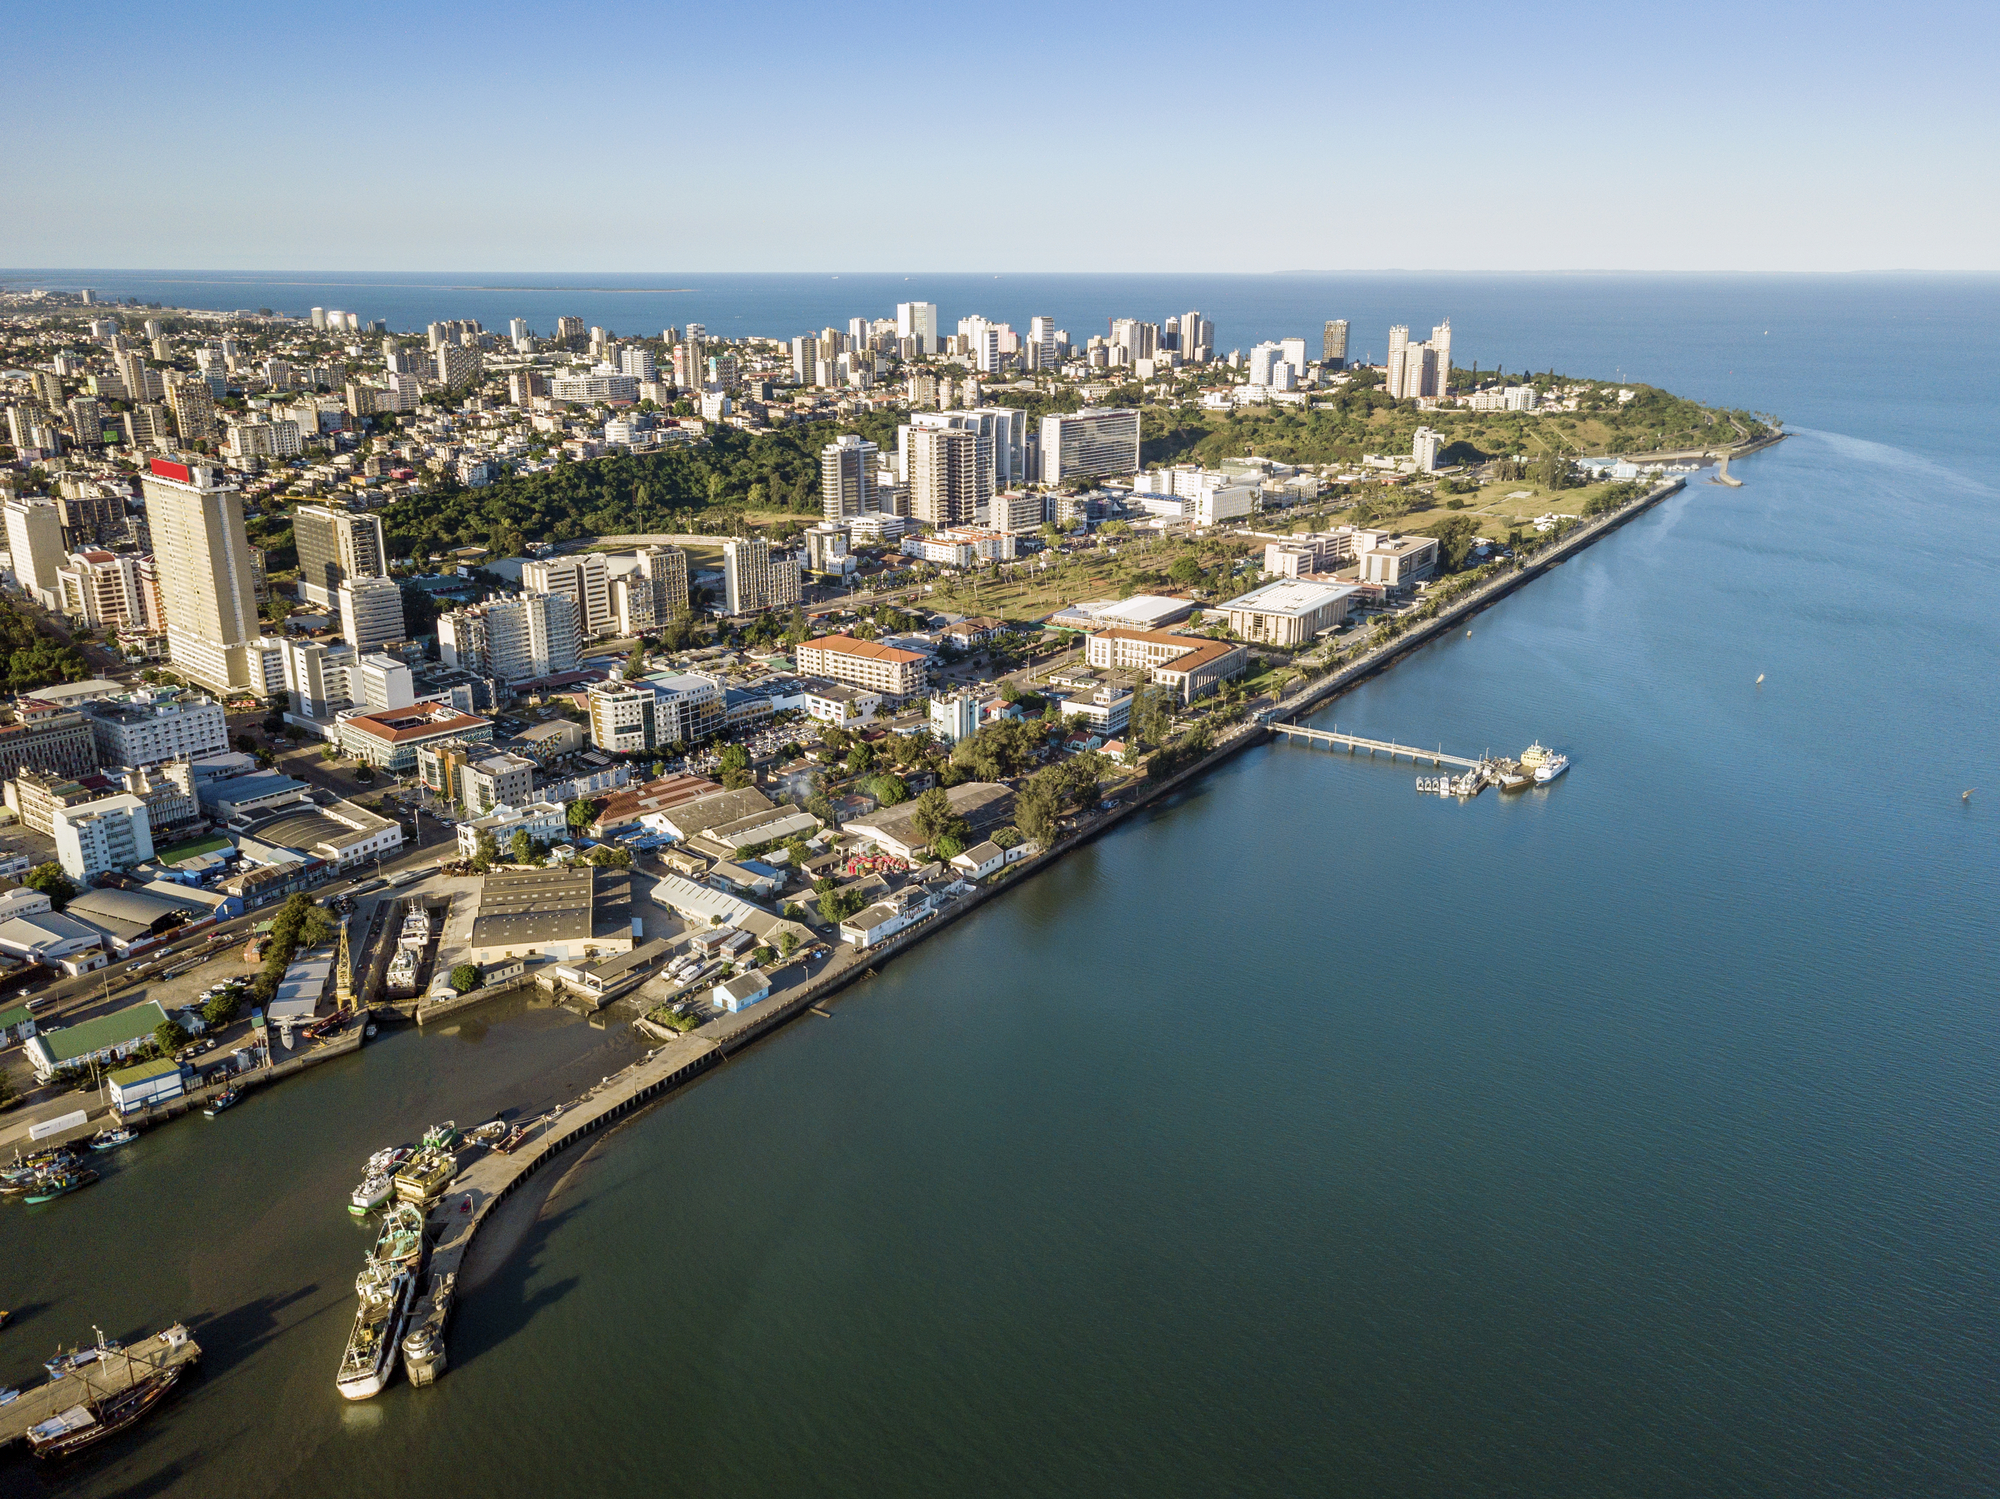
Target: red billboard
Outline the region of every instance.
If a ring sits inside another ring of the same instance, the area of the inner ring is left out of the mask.
[[[187,465],[163,458],[155,457],[150,460],[150,468],[152,473],[184,483],[192,483],[191,469]]]

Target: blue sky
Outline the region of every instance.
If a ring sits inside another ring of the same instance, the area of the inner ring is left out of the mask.
[[[735,5],[349,3],[334,7],[155,3],[14,7],[0,200],[0,264],[20,266],[614,270],[963,269],[1026,270],[1532,269],[1803,270],[2000,268],[1998,6],[1974,5],[1259,4]]]

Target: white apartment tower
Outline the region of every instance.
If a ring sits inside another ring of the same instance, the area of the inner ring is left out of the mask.
[[[799,568],[790,554],[774,556],[769,542],[761,538],[736,538],[723,543],[726,609],[732,616],[797,605],[801,598]]]
[[[393,580],[385,577],[356,577],[343,580],[338,591],[342,635],[359,656],[379,652],[385,645],[406,639],[401,590]]]
[[[908,462],[912,517],[935,527],[973,524],[981,497],[990,500],[993,491],[991,442],[975,431],[960,427],[926,426],[909,429]]]
[[[217,481],[217,470],[154,457],[142,481],[161,592],[170,663],[193,681],[222,693],[235,689],[261,690],[261,680],[254,680],[247,648],[261,633],[239,491]]]
[[[1086,408],[1072,414],[1046,414],[1041,421],[1041,482],[1052,485],[1135,474],[1139,467],[1139,419],[1137,410]]]
[[[65,563],[60,509],[53,500],[32,497],[8,499],[4,507],[6,536],[17,586],[48,608],[60,608],[60,584],[58,573]]]
[[[1451,365],[1451,325],[1446,321],[1433,328],[1430,342],[1412,344],[1406,324],[1390,328],[1385,390],[1393,399],[1418,399],[1441,398],[1447,395]]]
[[[843,518],[879,512],[880,504],[873,484],[879,453],[878,444],[850,434],[841,436],[823,447],[821,458],[821,481],[824,519],[829,523],[839,523]]]

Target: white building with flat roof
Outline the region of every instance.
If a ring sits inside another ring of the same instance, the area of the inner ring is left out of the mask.
[[[1352,585],[1320,583],[1304,579],[1288,578],[1267,583],[1220,606],[1232,631],[1247,640],[1294,646],[1306,644],[1324,631],[1345,624],[1352,598],[1362,590]]]

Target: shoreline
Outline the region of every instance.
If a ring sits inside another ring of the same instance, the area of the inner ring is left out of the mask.
[[[1267,720],[1310,712],[1592,545],[1687,486],[1686,477],[1677,476],[1569,534],[1533,558],[1441,609],[1438,615],[1279,702],[1259,717],[1236,725],[1201,759],[1161,782],[1147,784],[1128,802],[1068,834],[1006,876],[813,980],[732,1016],[724,1016],[665,1043],[564,1110],[561,1138],[525,1143],[516,1157],[483,1156],[450,1186],[431,1221],[441,1231],[432,1276],[468,1266],[468,1293],[504,1266],[548,1204],[609,1139],[601,1137],[541,1194],[531,1194],[511,1211],[501,1211],[529,1177],[581,1138],[640,1114],[835,994],[1063,857],[1187,786],[1232,756],[1274,737]],[[473,1259],[473,1244],[490,1217],[505,1239]],[[1783,439],[1781,434],[1757,443],[1760,449]]]

